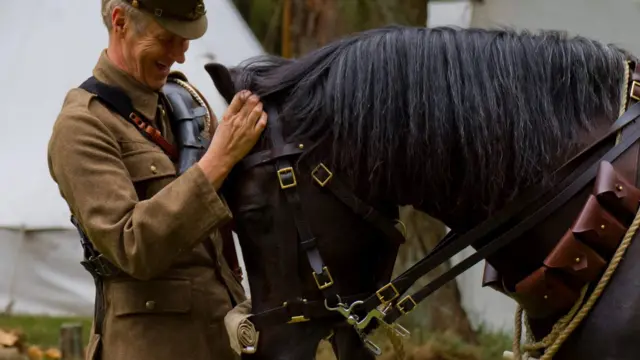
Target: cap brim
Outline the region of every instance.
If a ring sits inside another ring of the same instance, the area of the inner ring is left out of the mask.
[[[183,21],[160,17],[155,17],[155,20],[168,31],[189,40],[194,40],[203,36],[207,29],[209,23],[205,14],[198,19],[193,21]]]

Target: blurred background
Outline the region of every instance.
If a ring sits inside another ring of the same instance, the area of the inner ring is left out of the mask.
[[[94,289],[93,280],[79,264],[82,254],[77,233],[70,223],[68,211],[47,171],[46,148],[52,126],[68,89],[77,86],[90,75],[101,50],[107,45],[107,34],[100,17],[100,0],[42,0],[20,1],[0,0],[0,107],[3,113],[0,128],[0,330],[21,329],[30,345],[45,347],[56,347],[59,325],[72,320],[81,322],[88,332],[93,309]],[[390,24],[418,26],[505,27],[520,29],[558,29],[619,45],[637,54],[640,50],[635,24],[640,14],[640,0],[457,0],[453,1],[399,0],[205,0],[211,28],[203,38],[193,42],[184,65],[177,66],[205,95],[219,117],[226,106],[203,69],[205,62],[216,61],[231,67],[252,56],[267,53],[296,58],[346,34]],[[402,322],[413,334],[406,346],[406,359],[497,359],[510,346],[515,305],[509,298],[481,286],[482,262],[436,293]],[[396,271],[402,271],[425,255],[448,231],[442,224],[410,208],[402,208],[402,217],[408,228],[409,241],[400,254]],[[467,250],[452,260],[457,263],[472,252]],[[321,348],[322,357],[331,358],[326,350]],[[47,356],[34,350],[34,358]],[[382,356],[391,359],[392,351]]]

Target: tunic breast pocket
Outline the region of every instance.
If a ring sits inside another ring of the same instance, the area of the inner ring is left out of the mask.
[[[154,148],[139,149],[123,154],[123,161],[137,192],[140,199],[148,199],[158,192],[168,184],[175,179],[177,173],[175,166],[166,154]]]

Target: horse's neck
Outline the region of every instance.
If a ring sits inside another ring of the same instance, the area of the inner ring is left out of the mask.
[[[612,226],[611,223],[622,224],[630,220],[617,219],[596,195],[605,190],[595,188],[593,180],[575,196],[534,227],[488,258],[486,263],[483,284],[512,297],[521,305],[532,320],[531,325],[534,333],[544,336],[556,320],[571,307],[578,298],[583,285],[595,281],[612,257],[612,251],[621,239],[617,233],[625,230],[624,226]],[[626,191],[634,191],[639,182],[638,173],[640,154],[640,143],[636,143],[610,164],[609,170],[599,172],[600,182],[606,182],[605,177],[615,180],[618,185],[623,178],[630,186]],[[589,134],[585,133],[581,139],[586,146],[605,134],[612,121],[603,121],[601,125]],[[629,135],[630,131],[637,130],[637,125],[623,131],[622,136]],[[610,232],[617,231],[615,236]],[[605,240],[608,236],[613,240]]]

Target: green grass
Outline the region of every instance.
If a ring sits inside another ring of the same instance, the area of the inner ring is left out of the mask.
[[[87,343],[89,338],[89,334],[91,327],[91,318],[61,317],[33,316],[14,316],[0,315],[0,329],[7,330],[18,330],[26,335],[26,342],[30,345],[35,345],[43,347],[57,347],[59,344],[59,336],[61,325],[69,323],[75,323],[83,325],[83,344]]]
[[[429,334],[423,337],[423,344],[416,344],[409,340],[409,349],[424,346],[428,343],[429,353],[433,353],[435,358],[445,359],[436,354],[447,354],[446,359],[456,360],[460,359],[497,360],[502,358],[503,351],[511,348],[511,339],[507,334],[489,332],[479,329],[478,334],[479,344],[474,346],[465,343],[451,334]],[[0,315],[0,329],[7,330],[19,330],[26,335],[26,341],[28,345],[35,345],[43,348],[58,347],[60,329],[63,324],[72,323],[80,323],[83,327],[83,344],[87,344],[91,325],[91,318],[33,316],[12,316]],[[387,355],[381,359],[390,359],[388,352],[392,351],[387,339],[382,334],[374,334],[373,339],[384,348]],[[318,360],[331,360],[336,359],[323,348]],[[433,358],[431,356],[425,357],[416,354],[416,357],[408,357],[407,359],[417,360]],[[411,333],[420,333],[415,330]]]

